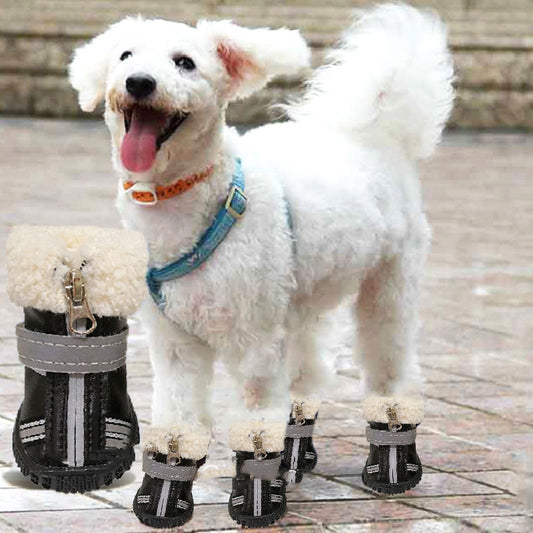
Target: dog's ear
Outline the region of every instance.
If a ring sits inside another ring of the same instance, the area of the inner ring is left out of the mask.
[[[69,79],[73,88],[78,91],[78,97],[80,106],[83,111],[89,112],[94,110],[98,103],[104,100],[110,55],[117,45],[120,38],[129,26],[135,23],[140,19],[126,18],[121,21],[112,25],[103,33],[97,36],[87,43],[74,51],[73,58],[69,66]]]
[[[232,100],[245,97],[261,88],[272,78],[278,75],[296,74],[310,65],[310,51],[305,41],[298,31],[285,29],[270,30],[266,28],[252,29],[244,28],[227,21],[200,21],[196,27],[204,34],[211,48],[223,65],[229,81],[229,99]]]

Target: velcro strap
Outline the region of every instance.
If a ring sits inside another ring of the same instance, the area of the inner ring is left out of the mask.
[[[75,337],[47,334],[26,329],[23,324],[18,324],[16,330],[18,344],[19,360],[26,366],[40,372],[73,373],[77,374],[107,372],[115,370],[124,365],[126,361],[128,327],[118,334],[102,337]]]
[[[277,478],[281,461],[281,457],[279,456],[272,459],[255,460],[257,459],[244,460],[241,472],[252,476],[257,479],[271,481]]]
[[[398,446],[409,445],[415,443],[416,437],[416,428],[411,430],[400,432],[393,432],[385,430],[379,430],[368,427],[366,429],[366,435],[367,441],[371,444],[379,446],[385,445],[390,446]]]
[[[142,468],[145,473],[151,477],[169,481],[182,481],[182,482],[194,480],[198,469],[197,465],[186,466],[178,465],[170,465],[156,461],[150,457],[146,451],[143,453],[143,464]]]
[[[287,425],[286,434],[286,438],[301,438],[312,437],[314,429],[314,424],[307,425]]]

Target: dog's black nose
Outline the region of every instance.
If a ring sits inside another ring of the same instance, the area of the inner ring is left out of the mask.
[[[156,81],[152,76],[144,74],[140,74],[131,76],[126,79],[126,88],[129,94],[137,98],[143,98],[149,96],[155,89],[156,85]]]

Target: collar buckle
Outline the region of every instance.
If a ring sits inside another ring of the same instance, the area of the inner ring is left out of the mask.
[[[126,196],[134,203],[144,206],[152,206],[158,203],[157,193],[155,184],[148,182],[136,182],[125,190]]]
[[[242,188],[234,184],[231,188],[225,203],[225,208],[227,211],[233,218],[238,219],[242,218],[246,209],[247,199]]]

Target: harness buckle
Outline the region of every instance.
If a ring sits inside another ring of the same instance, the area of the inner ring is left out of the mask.
[[[246,209],[247,198],[242,189],[236,185],[232,185],[229,193],[225,203],[225,208],[230,215],[236,219],[242,218]],[[235,206],[232,204],[235,199]]]
[[[148,206],[152,206],[158,203],[157,193],[155,184],[148,182],[136,182],[128,188],[125,191],[126,196],[133,202],[139,205]],[[147,199],[141,199],[135,197],[134,193],[140,193],[143,198],[148,195],[151,196]]]

